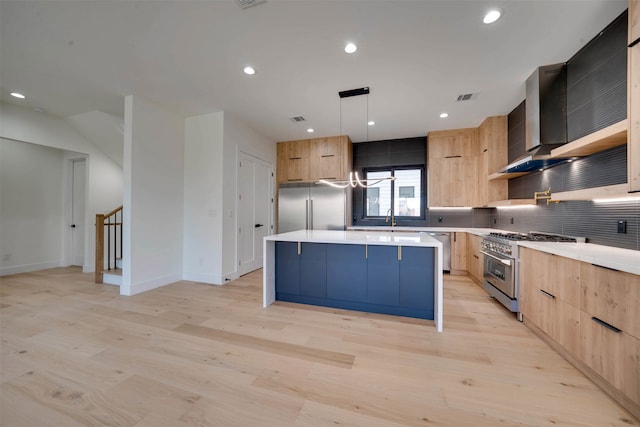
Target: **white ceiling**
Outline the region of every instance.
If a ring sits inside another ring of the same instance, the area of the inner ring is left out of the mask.
[[[243,11],[234,0],[114,1],[0,1],[0,54],[1,98],[8,102],[44,109],[63,118],[96,110],[123,117],[123,96],[134,93],[186,117],[223,110],[234,113],[254,129],[275,141],[308,138],[307,127],[314,127],[316,137],[348,133],[354,142],[422,136],[432,130],[478,126],[486,116],[508,114],[524,97],[524,82],[537,66],[566,61],[627,7],[627,0],[537,0],[355,1],[271,0]],[[504,17],[492,26],[481,23],[484,11],[496,5],[504,10]],[[339,99],[337,92],[367,86],[372,90],[369,96]],[[348,40],[358,44],[357,52],[349,56],[342,50]],[[458,94],[477,93],[475,99],[462,103],[456,102]],[[248,63],[258,70],[255,76],[246,76],[242,70]],[[14,90],[26,94],[27,100],[18,100],[7,95]],[[289,117],[304,115],[306,123],[293,123]],[[365,126],[368,100],[368,117],[377,123],[373,127]],[[438,118],[442,110],[450,113],[447,119]]]

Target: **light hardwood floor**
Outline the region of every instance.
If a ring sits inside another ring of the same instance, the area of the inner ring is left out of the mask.
[[[436,333],[432,322],[283,303],[261,308],[261,269],[221,287],[183,281],[132,297],[121,297],[116,286],[92,284],[92,276],[72,267],[1,277],[1,403],[0,424],[5,427],[36,426],[121,426],[154,427],[217,426],[311,426],[334,425],[381,426],[420,425],[447,426],[620,426],[639,425],[634,419],[466,277],[445,277],[444,334]]]

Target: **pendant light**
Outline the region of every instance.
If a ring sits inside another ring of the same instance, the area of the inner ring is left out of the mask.
[[[316,182],[316,184],[323,184],[342,189],[350,187],[354,188],[358,187],[367,188],[373,187],[383,181],[389,180],[391,181],[395,180],[395,177],[391,176],[373,179],[360,179],[357,171],[350,171],[348,180],[334,180],[330,181],[323,179]],[[369,136],[368,134],[370,125],[373,123],[369,121],[369,105],[368,100],[370,91],[368,86],[361,88],[338,92],[340,99],[340,135],[342,135],[342,99],[346,97],[350,97],[362,95],[366,95],[366,119],[365,123],[366,133],[366,142],[368,142]]]

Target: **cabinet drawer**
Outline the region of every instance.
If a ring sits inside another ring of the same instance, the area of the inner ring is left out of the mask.
[[[581,348],[580,357],[584,362],[606,380],[636,403],[640,403],[640,340],[621,331],[617,332],[585,312],[581,312]]]
[[[640,276],[596,266],[582,262],[581,276],[582,280],[582,296],[581,305],[582,310],[608,323],[613,325],[636,338],[640,338]]]

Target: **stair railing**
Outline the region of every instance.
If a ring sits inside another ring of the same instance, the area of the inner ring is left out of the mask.
[[[96,235],[95,242],[96,246],[95,261],[95,283],[103,283],[103,272],[117,268],[117,260],[122,258],[123,240],[123,228],[122,213],[123,205],[105,214],[96,214]]]

